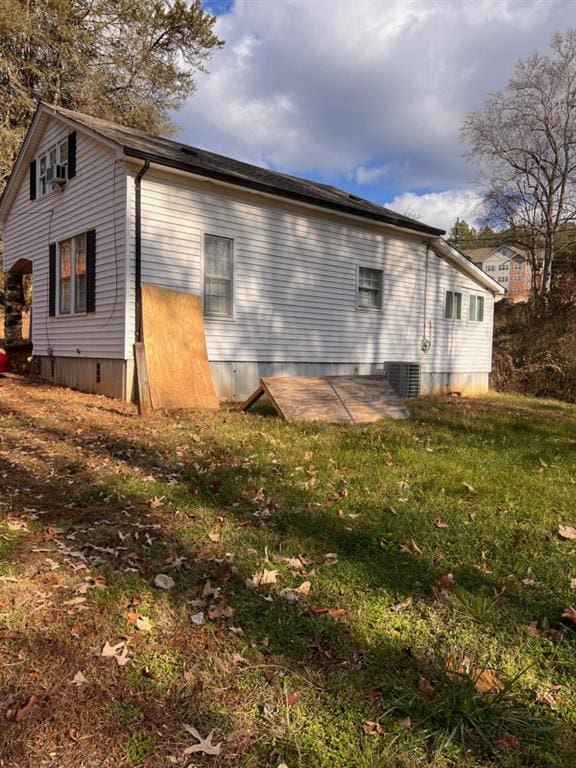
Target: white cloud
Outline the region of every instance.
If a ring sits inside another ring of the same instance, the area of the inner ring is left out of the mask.
[[[370,185],[374,184],[385,177],[389,171],[389,167],[386,165],[377,165],[372,167],[368,167],[361,165],[355,169],[354,175],[356,183],[362,185]]]
[[[566,26],[574,0],[466,0],[401,0],[337,2],[302,0],[237,0],[232,10],[217,20],[217,31],[227,44],[208,65],[209,74],[199,76],[197,92],[176,119],[183,128],[182,140],[242,159],[301,174],[316,172],[330,176],[345,176],[365,185],[383,181],[394,183],[396,189],[458,189],[469,185],[472,173],[463,160],[457,133],[465,111],[480,105],[487,91],[504,87],[516,61],[536,49],[545,50],[550,33]]]
[[[472,190],[446,191],[419,195],[409,192],[398,195],[385,206],[395,211],[448,231],[458,218],[466,220],[469,224],[474,225],[481,213],[481,199],[478,193]]]

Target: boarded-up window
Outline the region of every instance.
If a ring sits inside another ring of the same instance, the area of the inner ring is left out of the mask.
[[[484,298],[485,297],[473,294],[470,294],[469,299],[469,320],[476,322],[482,322],[484,319]]]
[[[234,244],[233,239],[212,235],[205,235],[204,244],[204,313],[209,316],[232,317],[233,313],[233,266]]]
[[[445,310],[445,319],[461,320],[462,295],[460,292],[452,291],[446,291]]]
[[[382,270],[373,269],[364,267],[359,267],[358,276],[358,306],[362,308],[380,309],[382,305],[382,278],[383,274]]]

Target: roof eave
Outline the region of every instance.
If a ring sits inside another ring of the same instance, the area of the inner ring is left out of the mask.
[[[505,295],[506,289],[489,275],[476,265],[460,251],[452,246],[443,238],[439,238],[432,243],[433,246],[440,254],[459,267],[488,290],[495,295]]]
[[[325,209],[388,225],[429,237],[440,237],[446,231],[415,222],[409,223],[391,216],[361,210],[353,206],[348,206],[333,202],[321,200],[311,195],[307,195],[280,189],[272,185],[247,179],[240,178],[233,174],[209,169],[189,163],[179,163],[156,154],[124,146],[123,151],[126,156],[142,160],[148,160],[154,164],[222,182],[238,187],[250,189],[277,197],[292,200]]]

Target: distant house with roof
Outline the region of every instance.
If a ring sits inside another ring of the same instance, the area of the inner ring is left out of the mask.
[[[468,250],[465,253],[475,264],[502,285],[506,290],[506,298],[514,302],[521,302],[529,300],[532,284],[532,270],[529,257],[527,252],[515,246],[503,245],[496,247],[485,247]]]

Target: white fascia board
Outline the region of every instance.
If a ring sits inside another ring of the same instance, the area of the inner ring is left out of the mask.
[[[432,240],[431,244],[438,254],[465,272],[478,283],[495,295],[504,295],[506,291],[504,287],[472,262],[457,249],[450,245],[447,241],[442,238],[436,238]]]

